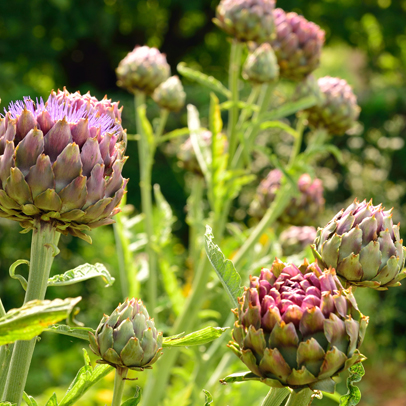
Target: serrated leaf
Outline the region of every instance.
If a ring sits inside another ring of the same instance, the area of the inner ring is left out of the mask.
[[[216,339],[220,337],[228,328],[212,327],[207,327],[203,329],[189,334],[179,338],[179,335],[171,337],[165,337],[163,341],[163,347],[180,347],[189,346],[202,345],[211,342]]]
[[[41,301],[39,300],[30,301],[20,308],[10,310],[5,316],[0,318],[0,345],[11,343],[20,340],[30,340],[41,333],[49,326],[67,318],[73,310],[75,306],[81,299],[81,297],[75,298],[68,298],[64,300],[56,299],[52,301],[48,300]]]
[[[85,394],[87,390],[97,382],[104,377],[109,373],[115,369],[109,365],[98,365],[94,368],[91,366],[90,359],[86,350],[83,349],[84,360],[85,364],[78,372],[75,378],[69,387],[65,395],[59,404],[59,406],[70,406],[72,405]]]
[[[26,394],[28,393],[24,392],[23,393],[23,400],[26,402],[27,406],[38,406],[37,402],[35,400],[32,396]]]
[[[138,386],[136,386],[136,392],[133,397],[127,400],[123,403],[122,402],[121,406],[137,406],[141,400],[141,388]]]
[[[235,269],[233,263],[225,257],[218,246],[213,242],[214,238],[212,230],[209,226],[206,226],[205,241],[205,246],[207,255],[220,280],[229,296],[234,307],[238,307],[238,297],[241,297],[243,293],[243,289],[241,286],[241,277]]]
[[[67,325],[61,324],[56,324],[51,326],[44,330],[44,332],[48,332],[55,333],[68,336],[73,337],[87,341],[89,341],[88,337],[90,332],[94,333],[95,332],[92,328],[84,327],[71,327]]]
[[[350,374],[347,380],[347,386],[348,392],[340,398],[340,406],[354,406],[358,404],[361,399],[361,392],[359,388],[354,384],[361,381],[362,377],[366,374],[363,366],[361,362],[359,362],[351,367],[349,370]]]
[[[185,77],[202,85],[214,91],[224,95],[225,97],[229,98],[231,97],[231,93],[220,81],[216,79],[212,76],[209,76],[201,72],[195,70],[189,67],[187,67],[185,63],[182,62],[177,65],[177,71]]]
[[[169,241],[171,236],[172,228],[172,224],[177,220],[173,215],[172,210],[170,206],[163,195],[158,184],[155,184],[153,188],[156,204],[158,211],[157,215],[155,219],[155,235],[156,241],[161,248],[165,246]]]
[[[57,398],[55,393],[53,393],[53,394],[49,400],[47,402],[45,406],[58,406]]]
[[[208,406],[210,405],[214,406],[214,404],[212,396],[209,391],[208,391],[204,389],[203,390],[203,391],[205,395],[205,402],[204,406]]]
[[[93,278],[97,277],[101,277],[106,284],[106,287],[111,286],[114,282],[116,278],[112,277],[107,269],[103,264],[97,263],[93,265],[86,263],[64,273],[60,275],[56,275],[48,279],[48,286],[65,286],[70,285],[84,281]]]

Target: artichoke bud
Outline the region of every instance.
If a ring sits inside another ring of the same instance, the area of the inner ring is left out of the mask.
[[[405,262],[405,248],[400,237],[399,225],[394,225],[392,219],[392,210],[385,211],[382,205],[373,206],[372,201],[359,203],[356,199],[347,209],[341,211],[323,228],[319,228],[312,249],[315,256],[320,264],[327,267],[333,267],[337,270],[337,274],[349,285],[385,290],[389,287],[399,286],[402,279],[406,277],[406,273],[403,269]]]
[[[162,354],[162,349],[163,337],[162,332],[158,332],[155,326],[153,319],[149,318],[148,313],[141,300],[133,298],[131,300],[127,299],[124,303],[119,305],[110,316],[104,315],[94,334],[90,332],[89,337],[91,350],[97,355],[102,358],[96,362],[110,365],[116,368],[126,368],[141,371],[146,368],[151,369],[151,365],[155,363]]]
[[[170,111],[176,112],[182,109],[185,103],[186,96],[181,82],[177,76],[173,76],[168,79],[160,84],[155,90],[152,96],[153,100],[163,109],[166,109]]]
[[[315,238],[317,232],[315,228],[311,226],[304,226],[300,227],[296,226],[292,226],[284,230],[280,235],[280,243],[282,248],[282,252],[284,256],[293,255],[304,250],[311,245]]]
[[[314,96],[318,104],[323,103],[325,96],[321,91],[317,80],[312,73],[297,84],[293,94],[292,101],[297,101],[303,98],[310,96]]]
[[[307,20],[304,17],[292,12],[287,13],[279,8],[274,10],[274,14],[276,29],[276,36],[271,43],[277,57],[280,69],[280,76],[292,80],[298,81],[302,80],[319,66],[320,60],[321,50],[324,43],[325,32],[317,25]]]
[[[339,135],[343,134],[348,130],[352,128],[359,116],[360,108],[357,104],[357,99],[353,92],[351,87],[344,79],[328,77],[318,78],[318,86],[323,95],[323,99],[316,105],[306,110],[308,117],[309,125],[315,128],[325,128],[329,133]]]
[[[248,81],[259,84],[272,82],[277,80],[279,75],[279,68],[275,54],[270,44],[264,43],[259,46],[254,52],[250,53],[243,67],[243,77]]]
[[[119,205],[128,180],[122,177],[122,169],[125,162],[125,133],[121,124],[121,108],[106,98],[100,101],[88,94],[70,93],[64,88],[63,92],[52,92],[45,104],[42,99],[34,101],[27,97],[22,101],[11,103],[4,117],[0,119],[0,216],[17,221],[27,230],[33,228],[36,219],[51,223],[61,233],[77,236],[87,241],[92,241],[84,232],[103,225],[114,223],[112,217],[119,212]]]
[[[257,277],[252,277],[250,285],[239,300],[239,310],[234,312],[236,319],[233,332],[233,341],[228,345],[249,369],[263,382],[272,387],[286,386],[296,390],[307,388],[314,390],[321,390],[334,393],[335,383],[332,378],[364,358],[359,351],[369,319],[360,313],[351,292],[344,290],[333,269],[321,271],[316,262],[309,265],[306,261],[299,269],[295,265],[287,264],[280,270],[281,261],[275,263],[278,276],[270,277],[274,270],[274,265]]]
[[[169,78],[170,74],[170,67],[166,60],[166,56],[157,49],[146,46],[136,46],[133,51],[129,52],[125,58],[120,63],[116,70],[118,80],[117,84],[131,93],[144,92],[151,95],[157,87],[163,82]]]
[[[275,0],[221,0],[216,10],[216,18],[212,21],[228,34],[242,42],[253,41],[260,44],[269,41],[273,38],[275,28],[273,11],[275,6]]]
[[[298,180],[297,184],[299,195],[292,198],[290,203],[278,219],[281,223],[299,226],[311,224],[315,222],[318,216],[324,209],[323,187],[320,179],[316,179],[312,180],[309,174],[302,174]],[[282,172],[278,169],[274,169],[269,172],[266,178],[261,181],[259,185],[255,196],[250,207],[249,212],[252,216],[258,217],[262,217],[267,209],[275,199],[277,192],[281,186]]]

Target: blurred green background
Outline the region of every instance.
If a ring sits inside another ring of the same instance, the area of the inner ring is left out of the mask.
[[[137,44],[159,47],[166,54],[174,74],[178,63],[182,61],[222,80],[226,79],[229,44],[224,34],[211,23],[218,0],[56,0],[4,1],[0,2],[0,87],[1,109],[11,101],[27,95],[47,97],[51,89],[66,87],[71,91],[89,92],[101,98],[106,94],[124,105],[123,122],[130,135],[135,133],[132,96],[116,87],[115,66]],[[404,223],[402,232],[406,238],[406,149],[404,145],[406,128],[406,0],[286,0],[277,4],[288,11],[295,11],[318,24],[326,31],[326,44],[317,76],[339,76],[347,79],[354,89],[362,109],[359,125],[351,133],[332,140],[343,151],[345,166],[339,165],[334,158],[326,158],[317,174],[324,182],[327,207],[322,223],[354,198],[373,198],[376,205],[381,202],[388,208],[394,206],[394,220]],[[372,316],[363,352],[369,357],[365,365],[367,374],[360,386],[363,392],[362,405],[406,406],[406,282],[403,287],[384,292],[356,291],[363,313]],[[36,396],[45,391],[62,393],[82,364],[81,351],[83,344],[72,339],[44,334],[37,349],[26,392]],[[175,224],[176,241],[173,245],[173,261],[179,268],[179,275],[184,278],[184,259],[188,236],[184,208],[187,196],[183,173],[172,158],[158,150],[153,173],[153,183],[159,183],[178,220]],[[118,279],[112,227],[94,230],[92,246],[71,237],[61,237],[61,253],[55,260],[54,273],[61,273],[84,262],[103,262]],[[20,306],[24,296],[19,283],[8,277],[8,268],[17,258],[29,258],[30,234],[18,235],[19,225],[0,219],[0,294],[7,309]],[[103,313],[110,313],[121,299],[119,285],[103,290],[101,280],[91,280],[84,284],[61,289],[49,288],[48,298],[83,295],[82,312],[78,318],[94,328]],[[224,396],[219,404],[241,405],[258,403],[267,390],[261,386],[245,384],[234,388],[219,386],[213,396]],[[138,184],[139,175],[136,143],[130,143],[128,151],[130,158],[124,169],[125,176],[130,178],[128,200],[138,212],[140,203]],[[182,381],[200,353],[185,349],[183,369],[179,368],[172,383],[172,393],[185,391]],[[79,404],[106,404],[111,398],[111,386],[104,381]],[[201,107],[204,115],[209,93],[186,81],[187,101]],[[186,125],[185,110],[169,118],[168,130]],[[158,112],[154,106],[150,106],[151,119]]]

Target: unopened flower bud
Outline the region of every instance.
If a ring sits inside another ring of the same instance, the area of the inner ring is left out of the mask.
[[[263,43],[248,56],[243,68],[243,77],[247,80],[259,84],[272,82],[278,79],[279,73],[279,68],[275,54],[270,44],[266,43]]]
[[[155,90],[152,97],[157,104],[163,109],[176,112],[182,109],[185,103],[186,94],[185,93],[181,82],[177,76],[173,76],[168,79],[160,84]]]

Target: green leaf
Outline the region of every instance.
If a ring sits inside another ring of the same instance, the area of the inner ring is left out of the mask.
[[[208,391],[204,389],[203,390],[203,391],[205,395],[205,402],[204,406],[208,406],[210,405],[214,406],[214,404],[212,396],[209,391]]]
[[[0,401],[0,406],[14,406],[18,405],[16,403],[12,403],[7,401]]]
[[[209,76],[201,72],[195,70],[191,68],[187,67],[185,63],[182,62],[177,65],[177,71],[185,77],[202,85],[214,91],[224,95],[225,97],[229,98],[231,97],[231,93],[220,81],[216,79],[212,76]]]
[[[158,212],[156,218],[154,219],[156,223],[155,226],[155,235],[156,241],[160,248],[164,247],[170,240],[172,229],[172,224],[177,220],[173,215],[172,209],[162,194],[160,187],[157,183],[153,186],[156,205]]]
[[[179,284],[175,274],[174,267],[162,256],[159,262],[163,285],[166,292],[172,305],[172,309],[177,316],[180,314],[184,306],[185,300],[184,296],[183,296],[181,287]]]
[[[270,128],[278,128],[292,135],[293,137],[297,138],[298,136],[298,132],[288,125],[280,121],[267,121],[262,123],[261,122],[260,129],[263,130]]]
[[[254,104],[250,104],[242,101],[239,101],[236,103],[232,101],[227,101],[220,104],[220,109],[223,110],[229,110],[236,105],[240,109],[246,109],[248,114],[249,113],[253,111],[259,111],[259,106],[258,106]]]
[[[45,406],[58,406],[57,398],[55,393],[53,393],[53,394],[49,400],[47,402]]]
[[[162,143],[169,140],[190,134],[190,133],[189,129],[185,127],[186,128],[183,128],[177,129],[167,133],[159,139],[159,143]]]
[[[83,349],[84,360],[85,364],[78,372],[75,378],[69,387],[65,395],[59,404],[59,406],[71,406],[76,402],[85,394],[87,390],[97,382],[104,377],[109,373],[115,369],[109,365],[98,365],[94,368],[91,366],[90,359],[86,350]]]
[[[259,381],[261,378],[251,372],[238,372],[240,373],[235,373],[228,376],[220,380],[220,383],[224,384],[228,383],[243,382],[250,381],[254,380]]]
[[[103,264],[97,263],[93,265],[86,263],[66,272],[61,275],[56,275],[48,279],[48,286],[65,286],[70,285],[84,281],[93,278],[97,277],[101,277],[106,284],[106,287],[110,286],[115,282],[115,278],[111,276],[107,269]]]
[[[351,367],[349,370],[350,374],[347,380],[347,387],[348,391],[346,395],[343,395],[340,399],[340,406],[354,406],[358,404],[361,398],[361,392],[359,388],[355,386],[355,383],[360,382],[362,378],[365,374],[364,368],[361,362],[359,362]]]
[[[218,246],[213,242],[214,238],[212,230],[209,226],[206,226],[205,242],[206,241],[205,247],[207,255],[220,280],[228,294],[234,306],[238,308],[238,298],[242,296],[243,292],[243,288],[241,286],[241,277],[235,269],[233,263],[225,257]]]
[[[67,325],[61,324],[55,324],[45,329],[44,332],[48,332],[60,334],[81,339],[86,341],[90,341],[88,337],[90,332],[94,333],[95,332],[92,328],[84,327],[71,327]]]
[[[212,327],[207,327],[203,329],[195,332],[194,332],[180,338],[179,335],[170,337],[165,337],[163,341],[163,347],[179,347],[199,345],[205,344],[211,342],[216,339],[220,337],[228,328]]]
[[[259,122],[261,122],[273,120],[277,120],[291,115],[297,113],[297,112],[311,107],[317,104],[317,100],[315,96],[311,95],[294,102],[288,102],[277,108],[263,114],[259,118]]]
[[[137,406],[141,400],[141,388],[138,386],[136,386],[136,392],[133,397],[123,402],[121,406]]]
[[[16,261],[10,266],[9,270],[9,274],[11,278],[18,280],[21,284],[24,290],[25,290],[26,292],[28,283],[26,279],[21,275],[16,274],[15,271],[18,266],[22,264],[26,264],[29,267],[30,264],[28,260],[23,260],[21,259]]]
[[[26,402],[27,406],[38,406],[37,402],[35,400],[32,396],[26,394],[26,392],[23,392],[23,400]]]
[[[42,301],[36,300],[28,302],[22,307],[17,309],[13,309],[7,312],[5,316],[0,318],[0,345],[11,343],[20,340],[30,340],[41,333],[49,326],[67,318],[73,310],[75,306],[81,299],[81,297],[75,298],[68,298],[64,300],[56,299],[52,301],[46,300]]]
[[[154,139],[154,135],[152,126],[147,117],[146,112],[146,107],[144,103],[143,105],[139,106],[137,110],[139,118],[140,118],[143,131],[147,139],[149,147],[152,151],[154,149],[154,145],[155,143]]]

